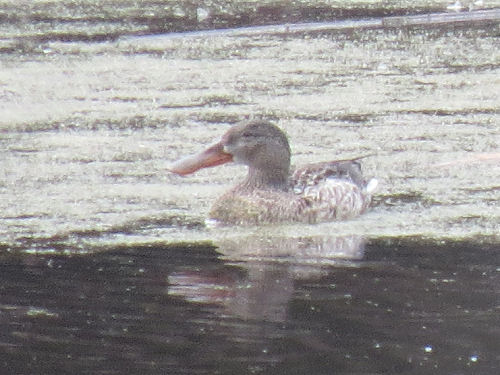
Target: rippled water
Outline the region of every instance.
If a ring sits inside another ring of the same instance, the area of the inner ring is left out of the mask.
[[[446,11],[447,2],[400,2],[382,7],[376,2],[260,2],[143,2],[139,9],[135,2],[0,2],[0,7],[0,264],[2,268],[0,293],[0,365],[12,373],[193,373],[402,373],[496,374],[499,367],[498,344],[500,210],[499,113],[500,32],[495,1],[484,1],[490,20],[419,25],[407,18],[379,18]],[[273,120],[289,134],[295,164],[368,155],[363,161],[364,173],[381,181],[371,212],[348,222],[246,228],[207,228],[203,221],[213,200],[245,173],[237,166],[223,166],[183,178],[167,173],[167,164],[212,142],[238,120],[257,116]],[[205,31],[216,27],[270,25],[274,27]],[[338,20],[332,24],[297,25],[293,23]]]

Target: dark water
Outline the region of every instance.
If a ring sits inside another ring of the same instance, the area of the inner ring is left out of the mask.
[[[108,1],[86,0],[81,1],[63,0],[48,2],[39,2],[12,0],[5,0],[0,3],[0,21],[7,36],[16,34],[16,30],[23,30],[15,36],[31,40],[36,43],[59,40],[65,42],[84,41],[95,42],[113,40],[124,35],[148,35],[179,31],[205,30],[256,25],[280,24],[288,22],[307,22],[330,21],[334,19],[378,17],[393,15],[417,14],[442,11],[446,9],[447,1],[402,1],[392,4],[388,2],[382,6],[376,2],[356,1],[334,1],[329,3],[318,1],[239,1],[220,0],[216,1],[201,1],[185,0],[175,1],[137,0]],[[486,9],[495,3],[486,1]]]
[[[0,374],[500,374],[500,234],[499,93],[500,54],[498,1],[464,1],[460,16],[470,17],[469,7],[485,7],[489,18],[470,22],[407,25],[408,17],[382,18],[443,12],[442,19],[449,19],[448,1],[306,1],[302,2],[261,1],[20,1],[0,1]],[[364,173],[381,181],[370,212],[352,221],[314,225],[209,229],[203,222],[211,202],[245,172],[230,166],[182,179],[166,172],[170,161],[197,150],[218,137],[234,122],[255,115],[272,119],[289,134],[296,164],[363,155]],[[257,25],[278,25],[273,27],[210,32],[204,30]],[[323,27],[302,22],[342,21]]]
[[[284,257],[270,261],[259,260],[229,261],[210,246],[124,246],[90,256],[76,256],[1,254],[0,366],[5,374],[291,374],[497,374],[500,364],[499,266],[498,246],[468,242],[437,242],[412,239],[387,238],[368,242],[364,247],[364,258],[346,260],[335,263],[307,263]]]

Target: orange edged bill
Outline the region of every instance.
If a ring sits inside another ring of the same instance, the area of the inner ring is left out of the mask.
[[[224,146],[220,143],[216,143],[207,149],[197,154],[188,156],[175,162],[167,169],[172,172],[182,176],[193,173],[200,169],[205,168],[212,167],[233,161],[233,157],[231,154],[224,152]]]

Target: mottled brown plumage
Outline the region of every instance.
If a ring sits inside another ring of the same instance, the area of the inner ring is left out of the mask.
[[[173,172],[184,176],[199,169],[232,161],[248,166],[248,175],[242,182],[231,189],[216,201],[210,212],[210,218],[224,224],[255,224],[285,222],[304,222],[311,223],[352,218],[366,211],[371,201],[371,194],[376,184],[374,179],[367,185],[362,175],[359,162],[352,160],[337,161],[309,164],[290,173],[290,148],[285,134],[276,126],[266,121],[258,120],[241,123],[234,126],[222,137],[221,141],[196,155],[190,156],[175,163],[169,168]]]

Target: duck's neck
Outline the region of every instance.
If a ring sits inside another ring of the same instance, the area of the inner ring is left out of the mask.
[[[288,185],[289,171],[286,169],[281,169],[265,170],[249,167],[248,174],[246,178],[239,186],[240,189],[251,190],[260,189],[264,189],[281,190],[285,191],[288,189]]]

